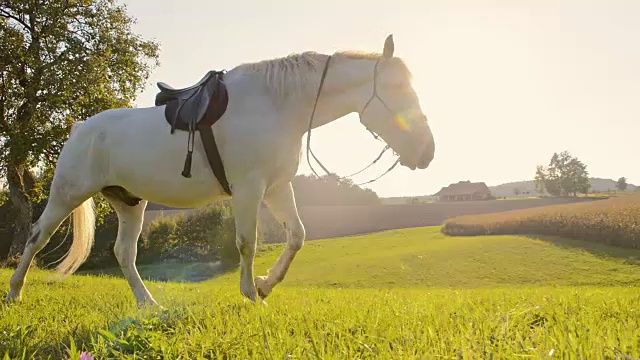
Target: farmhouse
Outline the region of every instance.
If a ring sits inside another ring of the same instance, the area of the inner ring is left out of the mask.
[[[473,183],[469,181],[461,181],[442,188],[439,192],[435,194],[438,198],[438,201],[462,201],[485,200],[494,199],[490,190],[484,182]]]

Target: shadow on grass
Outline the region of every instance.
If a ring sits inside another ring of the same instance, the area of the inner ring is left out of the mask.
[[[222,264],[219,260],[214,262],[168,263],[147,264],[137,265],[138,272],[143,280],[162,282],[177,282],[196,283],[210,280],[237,270],[238,264],[234,266]],[[125,278],[119,266],[100,269],[85,269],[77,271],[74,275],[87,276],[105,275],[120,278]],[[274,251],[282,251],[285,245],[284,243],[262,244],[257,248],[256,258]]]
[[[558,247],[572,251],[580,250],[585,251],[597,257],[610,260],[613,259],[621,260],[626,264],[640,266],[640,249],[625,248],[593,242],[566,238],[557,236],[545,235],[523,235],[530,239],[544,241],[552,244]]]
[[[212,279],[236,270],[235,267],[225,267],[219,262],[207,262],[205,263],[180,263],[158,264],[141,265],[137,266],[140,276],[144,280],[163,282],[179,282],[196,283]],[[122,271],[118,266],[113,268],[99,269],[93,269],[78,271],[76,275],[106,275],[120,278],[124,278]]]

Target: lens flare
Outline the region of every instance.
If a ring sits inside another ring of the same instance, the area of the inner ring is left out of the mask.
[[[410,131],[410,123],[406,116],[403,115],[405,114],[397,114],[395,117],[395,123],[398,128],[403,131]]]

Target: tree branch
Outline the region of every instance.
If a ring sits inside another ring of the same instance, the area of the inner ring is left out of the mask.
[[[33,33],[34,29],[28,24],[26,22],[15,15],[12,14],[3,9],[0,8],[0,17],[8,18],[14,20],[20,24],[31,33]]]

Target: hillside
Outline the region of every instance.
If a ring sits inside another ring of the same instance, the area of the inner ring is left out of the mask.
[[[513,197],[515,188],[520,189],[520,192],[528,192],[528,196],[537,196],[541,195],[535,190],[535,183],[532,179],[531,181],[524,181],[507,183],[493,186],[489,186],[490,189],[493,195],[497,197]],[[611,190],[616,190],[616,180],[599,178],[590,178],[591,187],[590,192],[596,191],[599,192],[605,192]],[[636,190],[636,185],[629,184],[627,190],[634,191]]]
[[[513,182],[490,186],[488,186],[493,196],[500,198],[505,197],[509,198],[516,197],[514,193],[514,189],[519,189],[521,193],[518,197],[536,197],[542,195],[535,190],[535,183],[532,179],[531,181],[525,181]],[[421,196],[389,197],[384,197],[380,198],[381,202],[388,205],[407,204],[414,202],[418,202],[423,203],[432,202],[437,200],[434,195],[419,195]],[[616,190],[616,180],[599,178],[590,178],[591,187],[590,191],[604,192]],[[636,191],[638,186],[633,184],[628,184],[628,191]]]
[[[268,299],[269,306],[253,306],[239,296],[237,272],[196,284],[146,281],[147,286],[164,308],[137,308],[125,280],[110,277],[74,276],[63,282],[52,281],[46,271],[31,271],[22,303],[4,307],[0,319],[0,356],[7,358],[78,358],[82,350],[98,359],[105,358],[442,358],[542,358],[551,353],[560,358],[635,358],[640,356],[640,314],[635,310],[640,293],[640,274],[637,270],[640,250],[624,250],[590,243],[511,236],[446,238],[437,227],[391,231],[379,234],[306,243],[291,267],[289,275]],[[255,270],[261,275],[270,267],[283,245],[270,245],[259,252]],[[0,281],[7,285],[12,271],[0,269]]]
[[[291,266],[290,273],[281,285],[288,286],[325,286],[350,288],[391,287],[411,288],[416,287],[444,287],[467,288],[517,286],[528,284],[547,285],[640,285],[640,273],[636,266],[629,264],[621,258],[635,255],[640,259],[640,251],[605,247],[568,240],[544,241],[539,239],[519,236],[461,237],[449,237],[440,233],[438,227],[429,227],[387,231],[369,235],[340,238],[331,240],[307,242]],[[255,265],[257,272],[266,272],[276,259],[282,246],[278,245],[270,247],[260,256]],[[236,281],[236,274],[220,277],[216,282]],[[596,256],[599,251],[608,254],[609,258]]]

